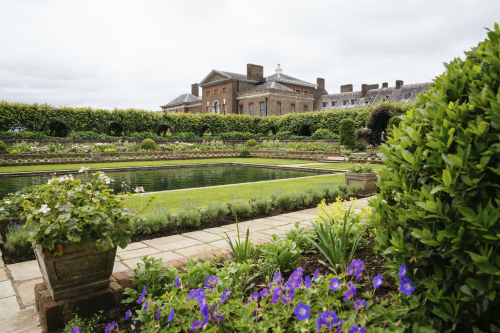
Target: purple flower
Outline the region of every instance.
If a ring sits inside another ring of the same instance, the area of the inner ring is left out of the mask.
[[[317,270],[314,272],[313,280],[316,280],[319,276],[319,269],[315,269]]]
[[[259,292],[254,292],[254,293],[250,295],[250,299],[255,302],[259,302],[258,301],[260,295]]]
[[[203,288],[198,288],[200,289],[191,289],[189,293],[189,297],[185,300],[187,301],[192,300],[197,300],[200,294],[203,294]]]
[[[278,271],[273,277],[273,282],[274,282],[278,283],[283,281],[283,279],[282,274]]]
[[[343,324],[343,321],[341,320],[339,320],[338,325],[338,327],[336,331],[334,332],[337,333],[341,333]]]
[[[261,291],[260,296],[262,298],[266,298],[272,293],[266,288],[265,288]]]
[[[272,290],[272,302],[270,302],[274,304],[278,303],[278,300],[281,299],[281,295],[283,291],[283,289],[280,285],[279,287]]]
[[[81,327],[74,327],[74,328],[71,333],[81,333],[82,329]]]
[[[310,307],[307,305],[301,302],[296,305],[298,306],[294,308],[294,313],[297,317],[297,319],[301,321],[305,319],[309,319],[310,317]]]
[[[210,275],[207,275],[204,285],[204,288],[206,288],[208,284],[210,279]]]
[[[144,306],[142,310],[143,312],[147,310],[148,306],[148,302],[146,301],[145,300]]]
[[[348,290],[345,292],[344,296],[345,296],[343,300],[346,301],[350,301],[352,298],[356,293],[356,286],[352,284],[349,282],[347,286]]]
[[[374,277],[374,281],[373,286],[375,289],[382,285],[383,283],[383,279],[381,274],[378,274],[378,275]]]
[[[158,312],[156,316],[156,319],[158,322],[161,316],[161,307],[159,307]]]
[[[412,293],[415,289],[411,281],[408,277],[404,277],[400,282],[399,284],[400,286],[400,290],[402,293],[406,293],[407,296],[411,296]]]
[[[334,278],[329,282],[331,283],[330,288],[330,289],[335,291],[336,290],[339,288],[340,284],[340,282],[338,278]]]
[[[175,287],[179,288],[181,285],[181,281],[179,277],[178,276],[175,280]]]
[[[308,276],[305,278],[305,282],[304,285],[306,289],[310,287],[311,283],[311,278],[312,277]]]
[[[130,320],[132,317],[132,313],[130,309],[126,312],[125,317],[126,320]]]
[[[146,292],[146,286],[144,286],[141,295],[140,295],[137,303],[140,304],[143,302]]]
[[[407,272],[406,264],[403,264],[400,268],[398,275],[402,278],[405,277],[405,276]]]
[[[108,323],[105,329],[105,333],[111,333],[115,328],[116,323],[113,321],[112,323]]]
[[[316,322],[317,328],[317,332],[319,332],[322,328],[323,323],[322,320],[322,314],[320,313]]]
[[[221,299],[221,303],[224,304],[226,300],[230,298],[231,294],[231,291],[228,287],[222,294]]]
[[[348,333],[365,333],[366,329],[365,327],[360,327],[357,325],[353,325],[352,327],[351,325],[351,330],[348,330]]]
[[[288,292],[283,296],[281,298],[284,304],[288,304],[288,303],[293,301],[294,300],[294,296],[295,296],[292,292]]]
[[[204,326],[204,324],[200,321],[199,320],[194,322],[193,322],[190,327],[191,332],[192,331],[196,331],[195,330]]]
[[[174,309],[172,309],[168,317],[168,323],[172,322],[172,321],[174,318],[175,314]]]
[[[363,307],[366,308],[367,306],[367,304],[365,300],[356,300],[354,306],[354,310],[358,310]]]
[[[351,276],[355,274],[356,276],[356,280],[360,278],[363,271],[364,264],[361,260],[357,259],[353,259],[353,260],[346,270],[347,274]]]
[[[211,289],[209,290],[216,288],[218,282],[218,278],[216,276],[212,276],[208,281],[208,289]],[[205,287],[207,287],[207,281],[205,284]]]
[[[338,322],[338,318],[336,313],[334,312],[336,311],[326,311],[324,312],[319,314],[319,316],[321,319],[321,324],[326,326],[328,328],[332,327],[332,326]]]

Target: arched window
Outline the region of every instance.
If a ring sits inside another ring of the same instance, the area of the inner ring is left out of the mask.
[[[219,114],[219,103],[218,101],[214,101],[213,106],[213,113],[215,114]]]

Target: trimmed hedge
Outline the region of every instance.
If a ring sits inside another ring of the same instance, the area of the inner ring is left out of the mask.
[[[356,120],[355,129],[364,126],[363,122],[371,108],[347,110],[330,110],[326,111],[288,114],[283,116],[253,117],[244,115],[190,114],[158,113],[137,109],[116,109],[112,110],[94,109],[87,107],[56,107],[46,104],[34,104],[12,103],[0,101],[0,132],[1,138],[8,139],[50,139],[49,135],[55,136],[70,132],[70,138],[79,139],[101,139],[110,134],[130,139],[152,139],[165,138],[157,134],[165,134],[169,128],[174,137],[177,133],[191,133],[199,139],[208,127],[214,136],[228,135],[228,133],[248,133],[259,136],[268,136],[270,131],[274,134],[279,132],[286,133],[281,139],[292,139],[300,133],[315,132],[319,129],[325,129],[332,133],[338,134],[341,120],[348,119]],[[64,123],[57,123],[56,119],[64,119]],[[247,135],[243,140],[255,138]]]
[[[352,119],[344,119],[341,121],[340,128],[340,145],[343,145],[350,149],[355,149],[356,147],[356,137],[354,127],[354,123]]]

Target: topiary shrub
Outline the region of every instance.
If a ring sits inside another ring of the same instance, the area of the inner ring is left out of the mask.
[[[401,117],[397,116],[395,116],[389,119],[387,130],[388,128],[388,132],[393,130],[393,126],[398,127],[402,120],[401,121]]]
[[[489,38],[465,54],[465,60],[457,58],[445,65],[447,70],[435,79],[430,91],[418,97],[416,107],[403,116],[400,127],[393,130],[391,139],[380,148],[386,167],[378,172],[380,193],[369,203],[374,209],[372,221],[377,229],[376,236],[378,246],[388,262],[389,274],[398,279],[398,269],[403,264],[407,264],[407,273],[415,283],[415,293],[421,293],[421,307],[414,310],[411,318],[418,319],[419,310],[426,310],[419,319],[426,324],[432,324],[438,332],[498,332],[500,325],[500,105],[498,97],[500,86],[500,27],[495,23],[495,30],[488,32]]]
[[[248,149],[244,148],[245,149],[241,149],[239,154],[241,158],[242,157],[246,157],[250,156],[250,151]]]
[[[254,148],[253,147],[259,146],[258,145],[258,144],[256,140],[255,139],[251,139],[246,142],[246,146]]]
[[[7,149],[6,144],[2,141],[0,141],[0,154],[6,154],[8,152]]]
[[[329,140],[336,139],[339,137],[327,129],[319,129],[315,131],[311,137],[312,139],[317,140]]]
[[[403,114],[408,107],[400,104],[389,101],[380,101],[371,111],[366,122],[366,127],[371,129],[372,133],[380,133],[387,130],[388,124],[390,119],[395,116],[399,116]]]
[[[356,138],[354,128],[354,123],[352,119],[343,119],[340,123],[340,129],[339,127],[340,137],[340,145],[343,145],[350,149],[354,149],[356,145]]]
[[[141,149],[146,149],[144,150],[152,151],[156,150],[156,145],[154,141],[150,139],[144,139],[141,144]]]

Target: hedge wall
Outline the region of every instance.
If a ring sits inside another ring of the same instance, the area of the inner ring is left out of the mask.
[[[365,126],[362,121],[367,117],[370,109],[340,110],[288,114],[283,116],[255,117],[236,115],[226,115],[204,114],[200,115],[188,114],[157,113],[140,109],[119,109],[109,110],[86,107],[56,107],[46,104],[33,104],[11,103],[0,101],[0,131],[11,131],[15,129],[37,133],[53,134],[65,126],[69,133],[78,132],[91,132],[108,135],[128,136],[134,133],[147,132],[158,134],[169,128],[174,133],[181,133],[190,132],[201,135],[208,127],[214,135],[233,132],[246,132],[254,134],[264,134],[280,132],[290,132],[296,135],[309,135],[319,129],[326,129],[338,135],[340,120],[348,118],[355,120],[355,129]]]

